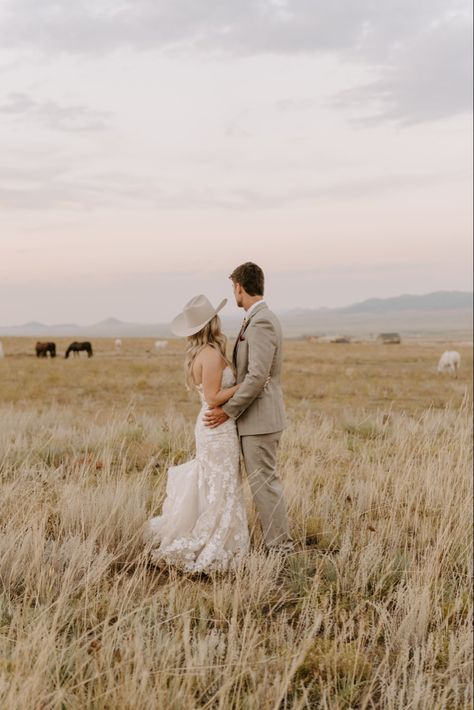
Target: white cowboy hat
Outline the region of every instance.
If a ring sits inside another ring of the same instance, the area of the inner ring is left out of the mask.
[[[170,326],[173,334],[186,337],[198,333],[226,304],[228,299],[226,298],[222,301],[216,309],[212,305],[205,295],[200,294],[191,299],[184,307],[182,313],[175,317]]]

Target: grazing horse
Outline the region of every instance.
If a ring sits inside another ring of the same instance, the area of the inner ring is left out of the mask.
[[[48,351],[51,357],[56,357],[56,344],[53,342],[37,342],[35,348],[37,357],[47,357]]]
[[[70,344],[66,351],[65,358],[68,358],[69,354],[73,351],[74,356],[78,356],[80,351],[86,351],[89,358],[93,356],[93,352],[92,348],[91,343],[87,341],[85,342],[79,342],[75,341]]]
[[[438,373],[440,373],[447,370],[457,378],[459,369],[461,362],[461,357],[459,352],[455,351],[445,351],[441,356],[438,365],[437,369]]]

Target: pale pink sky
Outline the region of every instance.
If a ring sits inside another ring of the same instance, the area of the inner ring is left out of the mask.
[[[167,320],[193,294],[204,291],[216,299],[228,290],[227,274],[240,261],[255,260],[268,272],[268,294],[276,307],[343,305],[372,296],[471,288],[471,161],[470,62],[471,36],[469,3],[458,0],[387,1],[380,13],[366,0],[354,0],[349,14],[341,1],[319,8],[302,0],[228,1],[216,12],[213,3],[126,1],[118,7],[107,0],[66,3],[50,13],[52,0],[0,0],[0,325],[30,320],[87,322],[108,316],[145,321]]]

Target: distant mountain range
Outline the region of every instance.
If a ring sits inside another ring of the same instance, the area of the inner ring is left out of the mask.
[[[424,295],[415,295],[405,294],[397,297],[387,298],[371,298],[348,306],[336,308],[324,308],[314,309],[296,308],[285,312],[286,315],[291,314],[300,315],[314,313],[324,314],[335,313],[383,313],[392,311],[415,310],[425,310],[473,309],[473,292],[445,291],[438,291]]]
[[[352,335],[367,335],[382,330],[397,330],[406,335],[416,335],[459,332],[467,336],[472,330],[473,292],[447,291],[438,291],[422,295],[403,295],[391,298],[372,298],[345,307],[312,309],[297,308],[279,312],[285,337],[295,337],[307,334],[325,334],[346,333]],[[0,335],[39,337],[78,337],[82,336],[97,337],[170,337],[169,324],[144,324],[123,322],[113,316],[97,323],[85,326],[68,323],[49,325],[33,321],[17,326],[0,326]],[[231,334],[240,325],[240,319],[223,316],[223,328]]]
[[[366,312],[377,313],[393,311],[412,310],[430,310],[473,309],[473,292],[441,291],[435,292],[423,295],[413,295],[405,294],[398,297],[388,298],[384,299],[374,298],[369,299],[338,310],[345,313]]]

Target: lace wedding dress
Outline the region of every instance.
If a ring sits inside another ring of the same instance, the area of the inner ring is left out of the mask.
[[[239,440],[234,420],[227,420],[224,424],[212,429],[204,425],[203,416],[208,407],[204,399],[202,384],[198,389],[202,405],[195,425],[196,457],[181,465],[169,467],[166,494],[162,514],[149,520],[145,530],[145,539],[151,547],[151,557],[154,562],[164,561],[190,572],[226,571],[231,563],[239,560],[249,549],[249,533],[243,495],[239,461]],[[230,387],[235,383],[231,368],[227,367],[223,371],[222,388]]]

